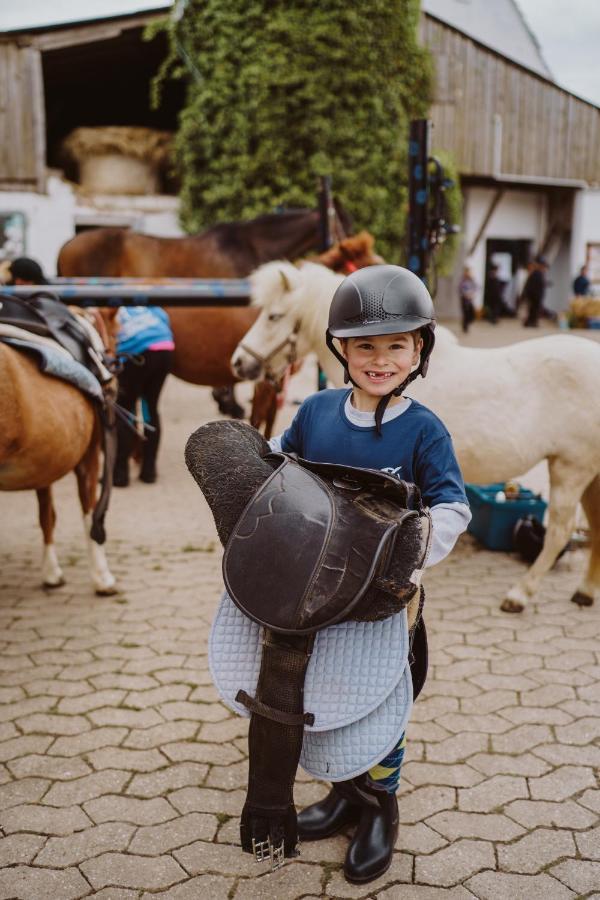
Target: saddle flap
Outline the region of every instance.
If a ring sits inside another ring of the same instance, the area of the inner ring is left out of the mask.
[[[238,607],[253,620],[276,631],[286,633],[308,633],[335,623],[348,616],[371,584],[394,541],[397,523],[369,514],[357,503],[353,491],[334,492],[327,482],[286,457],[279,457],[284,461],[252,497],[230,536],[223,559],[223,575],[228,592]]]

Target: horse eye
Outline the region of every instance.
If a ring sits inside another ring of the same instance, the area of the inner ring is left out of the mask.
[[[273,313],[269,314],[268,318],[270,322],[276,322],[283,318],[284,314],[282,313]]]

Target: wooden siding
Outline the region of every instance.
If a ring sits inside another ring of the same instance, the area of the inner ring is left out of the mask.
[[[430,114],[433,124],[432,146],[452,153],[462,174],[486,177],[513,175],[535,179],[570,179],[600,184],[600,109],[576,97],[553,84],[479,44],[462,33],[427,15],[421,17],[421,39],[431,52],[436,70],[434,102]],[[500,169],[495,173],[494,147],[498,116],[501,121],[501,142]]]
[[[45,123],[41,61],[39,51],[30,46],[21,46],[13,41],[1,41],[0,46],[0,188],[7,190],[43,190],[45,166]]]

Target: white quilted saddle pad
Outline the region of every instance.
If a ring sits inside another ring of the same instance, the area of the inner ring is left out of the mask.
[[[410,668],[407,664],[395,689],[378,707],[365,717],[344,727],[320,732],[305,730],[300,761],[302,768],[311,775],[331,782],[348,780],[365,772],[382,761],[395,746],[406,728],[412,707],[413,694]]]
[[[409,645],[406,610],[377,623],[348,621],[322,629],[316,635],[312,654],[308,666],[304,686],[305,710],[315,716],[314,725],[305,727],[310,731],[325,731],[343,727],[367,716],[387,698],[397,685],[407,664]],[[240,688],[255,697],[260,668],[262,648],[262,628],[238,609],[225,591],[212,626],[209,644],[209,664],[214,683],[224,703],[235,712],[249,718],[250,712],[234,698]]]

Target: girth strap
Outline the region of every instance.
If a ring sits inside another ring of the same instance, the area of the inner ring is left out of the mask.
[[[297,855],[297,819],[293,799],[293,787],[302,747],[304,724],[303,696],[305,675],[314,640],[313,635],[281,635],[266,629],[256,699],[249,698],[253,706],[249,734],[250,765],[247,797],[242,814],[240,830],[242,849],[255,855],[258,860],[270,860],[272,870],[279,867],[285,859]]]

